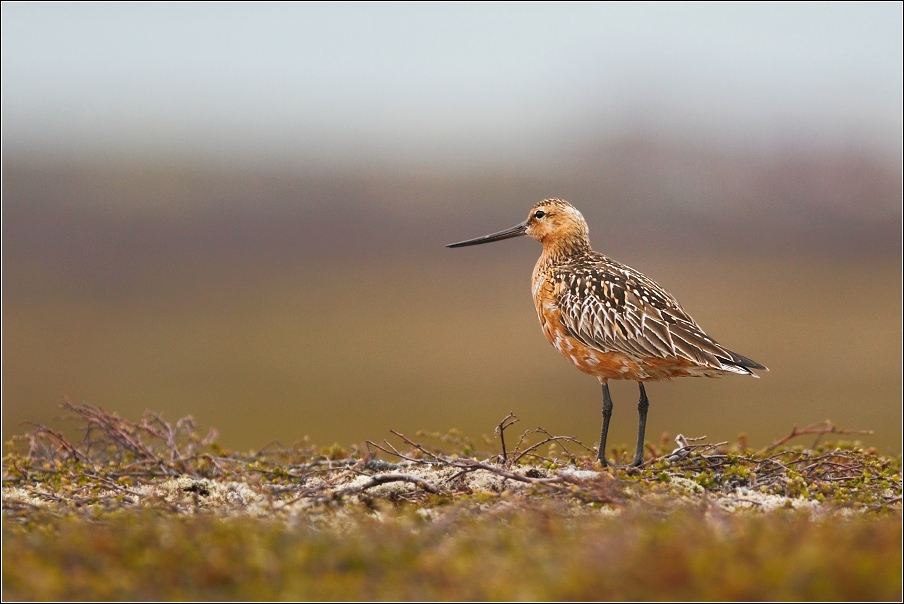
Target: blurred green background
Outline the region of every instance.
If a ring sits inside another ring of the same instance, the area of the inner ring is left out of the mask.
[[[422,428],[486,434],[511,410],[532,426],[596,443],[601,415],[598,382],[574,369],[543,339],[528,284],[540,245],[526,238],[458,251],[443,246],[520,223],[533,203],[552,196],[568,199],[586,215],[594,248],[649,275],[669,290],[712,337],[771,368],[761,378],[686,379],[650,385],[649,440],[664,432],[731,440],[743,431],[755,445],[767,444],[796,426],[830,418],[843,427],[874,429],[864,442],[891,452],[901,451],[901,5],[568,6],[234,5],[3,5],[3,437],[26,431],[23,421],[54,423],[64,395],[136,417],[146,408],[217,427],[226,446],[253,449],[273,440],[353,443]],[[612,444],[634,442],[636,385],[616,383]]]

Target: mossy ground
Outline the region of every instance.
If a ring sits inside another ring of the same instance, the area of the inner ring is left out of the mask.
[[[575,440],[532,430],[506,457],[481,453],[475,443],[457,433],[399,438],[401,445],[368,443],[371,451],[275,444],[245,455],[218,448],[212,434],[202,438],[188,418],[172,425],[151,414],[134,423],[90,406],[69,406],[85,429],[85,439],[76,444],[44,426],[10,444],[3,465],[3,597],[16,600],[177,599],[460,599],[899,600],[901,595],[901,462],[851,445],[828,444],[754,452],[743,445],[685,445],[673,453],[650,446],[647,464],[637,470],[605,470]],[[439,438],[436,448],[419,442]]]

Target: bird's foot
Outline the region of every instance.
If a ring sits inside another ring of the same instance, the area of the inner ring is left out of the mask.
[[[616,469],[631,469],[639,467],[643,465],[644,461],[642,457],[635,457],[631,463],[622,465],[617,464],[609,462],[606,458],[602,456],[596,457],[603,467],[610,467]]]

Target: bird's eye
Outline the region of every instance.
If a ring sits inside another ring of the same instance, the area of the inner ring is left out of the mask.
[[[534,215],[535,218],[539,219],[543,218],[546,214],[544,211],[540,210],[538,210]]]

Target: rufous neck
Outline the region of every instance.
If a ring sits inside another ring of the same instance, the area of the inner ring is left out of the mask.
[[[554,238],[546,238],[540,241],[543,245],[543,251],[542,255],[548,262],[560,262],[566,260],[571,257],[586,253],[591,250],[589,239],[586,235],[576,235],[571,237],[565,238],[560,237]]]

